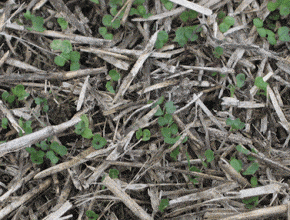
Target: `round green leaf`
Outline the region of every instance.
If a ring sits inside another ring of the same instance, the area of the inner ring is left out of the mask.
[[[115,91],[112,85],[111,86],[111,82],[110,81],[106,83],[106,87],[109,92],[114,93],[115,93]]]
[[[98,32],[99,30],[99,32],[102,36],[106,34],[107,32],[107,28],[105,27],[99,27]]]
[[[209,163],[213,161],[214,159],[214,152],[211,150],[209,149],[205,151],[205,156],[207,160],[208,163],[209,161]]]
[[[236,76],[237,83],[237,87],[241,88],[241,86],[242,88],[245,82],[245,74],[241,73]]]
[[[68,54],[69,53],[72,51],[72,46],[70,41],[68,40],[63,40],[62,45],[61,51],[64,53]]]
[[[137,8],[137,9],[140,14],[141,15],[142,15],[146,14],[146,10],[144,6],[143,5],[139,5]]]
[[[241,161],[234,158],[230,161],[230,165],[238,172],[240,172],[242,169],[242,162]]]
[[[262,37],[266,37],[266,29],[264,28],[257,28],[257,30],[258,34]]]
[[[229,30],[230,26],[229,25],[225,23],[221,23],[219,26],[220,31],[223,33],[224,33]]]
[[[106,34],[102,37],[104,37],[104,39],[109,40],[113,40],[113,34]]]
[[[119,28],[121,24],[121,20],[118,18],[113,21],[115,22],[112,22],[112,28],[117,29]]]
[[[157,36],[157,40],[158,40],[165,43],[166,42],[168,41],[168,35],[166,31],[160,31]]]
[[[253,20],[253,24],[257,27],[255,28],[259,28],[263,27],[263,21],[259,18],[254,18]]]
[[[229,25],[229,26],[233,26],[235,22],[235,19],[233,17],[227,16],[226,16],[223,21],[223,23],[225,23]]]
[[[120,78],[120,74],[115,70],[111,70],[110,69],[109,74],[113,81],[118,81]]]
[[[60,25],[62,30],[63,30],[67,29],[68,23],[64,18],[60,17],[57,19],[58,24]]]
[[[109,176],[113,179],[118,178],[119,172],[117,169],[110,169],[109,172]]]
[[[143,132],[143,136],[142,140],[145,141],[146,141],[150,140],[151,134],[149,130],[148,129],[144,129]]]
[[[55,57],[54,61],[56,65],[60,66],[64,66],[66,61],[66,59],[59,55]]]
[[[46,152],[46,157],[50,160],[52,164],[56,164],[59,160],[59,158],[55,155],[53,151],[50,151]]]
[[[70,71],[76,71],[80,69],[80,63],[78,62],[72,62],[70,65]]]
[[[113,17],[111,15],[107,14],[108,15],[104,15],[103,19],[102,17],[102,22],[104,26],[111,27],[112,25],[111,20],[112,22]]]
[[[259,164],[256,162],[255,162],[249,166],[245,172],[243,172],[243,175],[251,175],[255,174],[255,173],[259,168]]]
[[[273,2],[268,2],[267,7],[268,10],[271,11],[275,11],[278,6],[278,5]]]
[[[180,18],[183,22],[187,22],[187,21],[189,18],[189,12],[187,11],[185,11],[180,14]]]
[[[62,48],[62,40],[53,40],[50,45],[50,47],[54,50],[61,50]]]
[[[70,54],[70,58],[71,62],[78,62],[80,59],[80,53],[77,51],[71,51]]]
[[[67,148],[65,146],[61,145],[55,141],[52,143],[51,142],[50,149],[52,150],[56,153],[60,155],[61,156],[63,156],[67,154]]]

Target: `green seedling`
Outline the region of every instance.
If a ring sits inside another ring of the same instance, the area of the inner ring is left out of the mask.
[[[64,18],[61,17],[57,19],[58,24],[60,25],[62,30],[63,30],[67,29],[68,23]]]
[[[97,220],[99,217],[99,215],[95,213],[95,212],[91,210],[87,210],[86,212],[86,216],[87,216],[89,220]]]
[[[255,80],[254,86],[255,84],[259,89],[265,91],[260,93],[261,94],[262,94],[266,96],[267,92],[267,87],[269,84],[263,80],[263,77],[256,77]]]
[[[104,39],[109,40],[113,40],[113,34],[107,33],[108,31],[106,27],[99,27],[99,29],[98,29],[100,34],[101,34]]]
[[[117,169],[111,169],[110,168],[109,173],[110,178],[114,179],[118,178],[119,172]]]
[[[219,46],[215,47],[215,48],[213,53],[216,58],[220,58],[223,54],[223,48]]]
[[[80,53],[76,51],[72,51],[72,46],[69,40],[53,40],[51,44],[50,45],[53,50],[60,50],[62,53],[59,55],[55,57],[54,62],[59,66],[64,66],[66,62],[70,60],[71,62],[70,66],[70,70],[73,71],[78,70],[80,67],[79,61],[80,59]]]
[[[229,30],[230,27],[234,25],[235,21],[235,19],[233,17],[227,16],[223,19],[223,21],[219,26],[220,31],[223,33],[224,33]]]
[[[259,197],[257,196],[253,197],[252,197],[248,199],[243,199],[242,201],[245,205],[246,203],[246,208],[251,209],[258,205],[259,201]]]
[[[42,164],[44,160],[44,156],[50,160],[52,164],[56,164],[59,160],[58,156],[55,155],[57,154],[63,156],[67,154],[67,148],[64,146],[60,145],[55,141],[49,144],[47,141],[41,141],[41,142],[36,144],[36,147],[40,148],[42,150],[36,150],[35,148],[31,147],[26,148],[26,150],[29,154],[30,152],[30,157],[33,163],[38,164]]]
[[[115,70],[110,70],[109,73],[110,76],[113,81],[118,81],[120,78],[120,74]]]
[[[10,104],[12,104],[15,100],[16,96],[18,101],[22,101],[27,97],[30,95],[30,94],[26,92],[24,86],[22,85],[18,85],[11,89],[12,93],[13,94],[10,94],[6,91],[5,90],[2,94],[2,99],[9,103]]]
[[[102,137],[98,134],[97,134],[93,136],[92,145],[96,150],[97,148],[97,150],[102,148],[107,144],[107,140],[103,137]]]
[[[151,140],[150,139],[151,135],[150,130],[146,129],[143,130],[143,132],[141,128],[139,128],[139,129],[136,133],[136,138],[139,140],[142,136],[142,140],[145,141]]]
[[[193,10],[188,10],[190,11],[185,11],[181,13],[180,18],[183,22],[187,22],[189,19],[193,20],[191,19],[196,19],[198,15],[198,12],[197,12]]]
[[[30,11],[26,11],[26,13],[24,13],[24,18],[25,16],[26,20],[31,20],[32,24],[32,27],[27,27],[27,29],[31,31],[35,31],[42,32],[46,30],[43,26],[44,22],[44,19],[42,17],[38,16],[36,16],[32,15]]]
[[[275,45],[276,44],[275,33],[272,31],[268,29],[263,28],[263,22],[260,18],[257,18],[253,19],[253,24],[256,26],[258,34],[262,37],[266,37],[267,35],[267,39],[271,45]]]
[[[92,2],[96,4],[99,4],[99,0],[89,0]]]
[[[155,43],[155,48],[157,49],[161,49],[168,40],[168,35],[166,31],[160,31],[157,36],[157,39]]]
[[[205,156],[208,163],[212,162],[214,159],[214,152],[211,150],[209,149],[205,151]]]
[[[289,30],[289,28],[285,26],[281,27],[278,29],[278,32],[279,40],[286,42],[290,41]]]
[[[163,102],[165,98],[163,97],[165,96],[161,96],[157,101],[157,102],[154,103],[151,108],[153,109],[154,108],[158,105],[161,105]],[[157,116],[162,116],[164,113],[160,107],[159,107],[157,111],[154,115]]]
[[[270,12],[277,10],[275,9],[279,9],[280,15],[283,16],[288,16],[290,13],[290,1],[288,0],[276,0],[275,2],[273,1],[268,2],[267,7],[269,11],[272,11]]]
[[[243,175],[252,175],[256,173],[256,172],[259,168],[259,164],[256,162],[253,163],[249,166],[245,172],[243,172]]]
[[[239,173],[242,169],[242,165],[243,165],[241,160],[235,159],[237,158],[232,158],[230,161],[230,165]]]
[[[217,17],[219,20],[223,20],[226,16],[225,12],[221,11],[220,11],[217,16]]]
[[[38,97],[34,99],[36,104],[39,105],[43,104],[42,110],[44,111],[42,112],[48,112],[49,108],[49,107],[47,103],[47,99],[46,98],[42,98]]]
[[[147,18],[151,16],[152,15],[151,13],[147,13],[146,9],[143,5],[139,5],[139,6],[136,7],[138,8],[134,8],[132,7],[129,14],[130,16],[135,15],[139,15],[146,19]]]
[[[109,92],[114,93],[115,93],[115,91],[112,85],[112,83],[113,82],[109,81],[106,83],[106,87]]]
[[[194,166],[191,166],[190,163],[190,157],[188,153],[189,152],[186,152],[186,156],[188,164],[189,170],[195,172],[201,172],[201,170]],[[198,184],[199,182],[197,178],[199,177],[191,177],[189,174],[188,176],[189,180],[194,184]]]
[[[170,157],[175,161],[177,161],[177,157],[180,153],[180,148],[179,147],[175,148],[170,154]]]
[[[194,25],[196,26],[192,26],[180,27],[176,30],[175,35],[176,35],[173,41],[176,42],[182,47],[186,44],[189,40],[193,42],[194,41],[198,39],[198,37],[197,33],[201,32],[202,28],[198,28],[198,25]]]
[[[93,137],[92,131],[89,127],[89,121],[86,115],[85,114],[80,117],[81,119],[81,121],[77,124],[75,126],[75,133],[82,136],[84,138],[89,139]]]
[[[18,122],[20,127],[24,130],[25,134],[29,134],[32,133],[32,128],[31,126],[32,122],[33,121],[29,120],[25,122],[23,122],[23,118],[20,118]],[[20,130],[19,135],[20,137],[24,135],[23,134],[22,130]]]
[[[161,199],[160,203],[158,207],[159,211],[164,212],[164,210],[169,204],[169,200],[167,199]]]
[[[246,77],[245,78],[245,74],[241,73],[237,75],[236,78],[237,83],[237,87],[242,88],[244,86]]]
[[[161,1],[164,5],[165,8],[170,11],[171,10],[173,9],[174,5],[171,1],[167,0],[161,0]]]
[[[226,124],[230,126],[231,126],[231,131],[236,130],[243,129],[245,127],[245,123],[241,122],[239,118],[238,118],[234,120],[233,120],[229,118],[226,120]]]
[[[8,123],[8,119],[6,118],[2,118],[2,121],[1,126],[3,129],[7,129]]]
[[[119,18],[115,19],[112,23],[113,18],[112,15],[107,14],[106,16],[105,14],[102,20],[103,25],[107,27],[112,27],[113,29],[117,29],[119,28],[121,24],[121,20]]]
[[[250,182],[252,187],[257,187],[258,185],[258,181],[257,177],[253,176],[252,178],[251,176]]]

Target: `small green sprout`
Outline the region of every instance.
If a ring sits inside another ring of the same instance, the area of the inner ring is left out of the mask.
[[[180,148],[179,147],[175,148],[170,154],[170,157],[175,161],[177,161],[177,157],[180,153]]]
[[[169,114],[173,114],[176,110],[176,106],[173,105],[175,104],[171,101],[167,101],[169,102],[166,102],[165,107],[167,113]]]
[[[165,98],[163,97],[165,96],[161,96],[158,100],[158,101],[153,104],[151,108],[153,109],[154,108],[158,105],[161,105],[163,102]],[[154,115],[157,116],[162,116],[164,114],[161,108],[159,107],[157,111]]]
[[[23,129],[26,134],[28,134],[32,133],[32,128],[31,126],[32,122],[33,121],[29,120],[25,122],[23,122],[23,118],[20,118],[18,122],[20,127]],[[24,135],[23,134],[22,130],[20,130],[19,135],[20,137]]]
[[[66,62],[70,60],[71,61],[70,70],[73,71],[78,70],[80,67],[79,61],[80,59],[80,53],[76,51],[72,51],[72,46],[70,41],[66,40],[53,40],[51,44],[50,45],[53,50],[61,50],[62,53],[59,55],[55,57],[54,62],[59,66],[64,66]]]
[[[255,173],[259,168],[259,164],[256,162],[253,163],[249,166],[245,172],[243,172],[243,175],[251,175],[255,174]]]
[[[173,121],[172,115],[168,114],[165,114],[164,117],[159,117],[158,120],[158,124],[161,126],[170,125],[174,122]]]
[[[252,187],[257,187],[258,183],[258,181],[257,177],[253,176],[252,178],[251,176],[250,182]]]
[[[81,119],[81,121],[77,124],[75,126],[75,133],[82,136],[84,138],[89,139],[93,137],[92,131],[89,127],[89,121],[86,115],[85,114],[80,117]]]
[[[100,34],[101,34],[104,39],[109,40],[113,40],[113,34],[107,33],[107,28],[105,27],[99,27],[99,29],[98,29]]]
[[[7,129],[8,123],[8,119],[6,118],[2,118],[2,121],[1,126],[3,129]]]
[[[236,158],[232,158],[230,161],[230,165],[238,172],[240,172],[242,169],[242,165],[243,165],[241,160],[237,160]]]
[[[106,83],[106,87],[109,92],[114,93],[115,93],[115,91],[112,85],[112,83],[113,82],[109,81]]]
[[[188,164],[189,170],[195,172],[201,172],[201,170],[194,166],[191,166],[190,163],[190,157],[188,153],[189,152],[186,152],[186,156]],[[200,182],[196,179],[199,177],[196,177],[192,178],[189,174],[188,176],[189,180],[194,184],[198,184]]]
[[[193,42],[194,41],[198,39],[198,35],[196,33],[202,32],[201,31],[202,29],[197,27],[199,26],[197,25],[193,26],[180,27],[176,30],[175,35],[176,35],[173,41],[178,43],[182,48],[189,40]]]
[[[115,70],[110,70],[109,73],[110,76],[113,81],[118,81],[120,78],[120,74]]]
[[[279,11],[281,16],[286,16],[290,14],[290,1],[288,0],[277,0],[274,2],[272,1],[268,2],[267,7],[269,11],[272,11],[270,12],[277,10],[275,9],[279,9]]]
[[[258,205],[259,201],[259,197],[257,196],[253,197],[252,197],[248,199],[243,199],[242,201],[245,205],[246,203],[246,208],[251,209]]]
[[[230,27],[234,25],[235,21],[235,19],[233,17],[227,16],[223,19],[223,21],[219,26],[220,31],[223,33],[224,33],[229,30]]]
[[[267,87],[269,84],[263,80],[263,77],[256,77],[255,80],[254,86],[255,85],[260,89],[264,91],[264,92],[259,93],[262,94],[266,96],[267,92]]]
[[[164,5],[165,8],[170,11],[171,10],[173,9],[174,5],[171,1],[167,0],[161,0],[161,1]]]
[[[99,217],[99,215],[95,213],[95,212],[91,210],[87,210],[86,212],[86,216],[87,216],[89,220],[97,220]],[[93,0],[95,1],[97,0]]]
[[[24,86],[22,85],[18,85],[13,88],[12,87],[12,92],[17,98],[18,96],[18,100],[23,100],[30,95],[30,94],[26,92]]]
[[[38,16],[37,17],[33,15],[32,15],[30,11],[26,11],[26,13],[24,13],[24,18],[25,16],[26,20],[31,20],[32,24],[32,28],[30,27],[26,28],[31,31],[35,31],[42,32],[46,30],[43,26],[44,22],[44,19],[42,17]]]
[[[67,29],[68,23],[64,18],[60,17],[57,19],[58,24],[60,25],[62,30],[63,30]]]
[[[143,132],[141,128],[139,128],[137,132],[136,130],[136,138],[139,140],[142,136],[142,140],[145,141],[146,141],[150,140],[151,134],[150,130],[146,129],[143,130]]]
[[[92,2],[96,4],[99,4],[99,0],[89,0]]]
[[[205,156],[207,160],[208,163],[212,162],[214,159],[214,152],[211,150],[209,149],[205,151]]]
[[[245,75],[246,74],[241,73],[236,76],[237,83],[237,87],[242,88],[244,86],[245,82],[245,78],[246,80]]]
[[[221,20],[225,18],[226,16],[225,12],[221,11],[220,11],[217,16],[219,20],[220,18]]]
[[[216,58],[220,58],[221,56],[222,54],[223,56],[223,48],[219,46],[215,47],[215,48],[213,53]]]
[[[185,11],[181,13],[180,18],[183,22],[186,22],[190,19],[196,19],[198,15],[198,12],[197,12],[193,10],[188,10],[190,11]]]
[[[110,168],[109,173],[110,178],[114,179],[118,178],[119,172],[117,169],[111,169]]]
[[[158,49],[162,48],[167,41],[168,41],[168,35],[166,31],[160,31],[157,36],[157,39],[155,43],[155,48]]]
[[[30,155],[31,161],[36,164],[42,164],[44,160],[43,161],[44,156],[50,160],[52,164],[56,164],[59,160],[59,158],[55,155],[57,154],[61,156],[63,156],[67,154],[67,148],[64,146],[60,145],[55,141],[49,144],[48,145],[47,141],[41,141],[41,142],[36,144],[37,147],[42,149],[40,150],[36,150],[35,148],[31,147],[27,147],[26,150]],[[46,154],[45,152],[46,150]]]
[[[231,126],[231,132],[232,130],[236,130],[243,129],[245,127],[245,123],[241,122],[239,118],[238,118],[234,120],[233,120],[229,118],[226,120],[226,124],[230,126]]]
[[[113,29],[117,29],[119,28],[121,24],[121,20],[118,18],[113,21],[115,22],[112,22],[113,18],[111,15],[107,14],[106,16],[105,14],[102,20],[103,25],[107,27],[112,27]]]
[[[43,112],[48,112],[49,108],[48,104],[47,103],[47,99],[46,98],[42,98],[38,97],[34,99],[36,104],[39,105],[43,104],[43,109],[42,107]]]
[[[97,150],[102,148],[103,147],[107,144],[107,140],[103,137],[102,137],[98,134],[97,134],[93,136],[92,145],[96,150],[97,148]]]
[[[289,30],[289,28],[285,26],[281,27],[278,29],[278,32],[279,40],[286,42],[290,41]]]
[[[164,212],[164,210],[169,204],[169,200],[167,199],[161,199],[158,209],[162,212]]]

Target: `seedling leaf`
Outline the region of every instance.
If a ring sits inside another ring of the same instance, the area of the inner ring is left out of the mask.
[[[209,161],[209,163],[213,161],[214,159],[214,152],[211,150],[209,149],[205,151],[205,156],[207,160],[208,163]]]
[[[63,156],[67,154],[67,148],[65,146],[61,145],[55,141],[51,143],[50,148],[52,150],[56,153],[60,155],[61,156]]]
[[[161,199],[158,209],[162,212],[164,212],[164,210],[169,204],[169,200],[167,199]]]
[[[241,88],[241,86],[242,88],[245,82],[245,74],[241,73],[236,76],[237,83],[237,87]]]
[[[118,81],[120,78],[120,74],[115,70],[111,70],[110,69],[109,74],[113,81]]]
[[[102,138],[99,134],[95,134],[97,135],[94,135],[92,143],[93,147],[98,150],[99,149],[100,149],[106,145],[107,144],[107,140],[103,137]]]
[[[109,176],[113,179],[114,179],[118,178],[119,172],[117,169],[110,169],[109,172]]]
[[[59,160],[59,159],[51,149],[50,151],[46,152],[46,156],[49,160],[50,158],[50,160],[52,164],[56,164]]]
[[[243,172],[243,175],[251,175],[255,174],[255,173],[259,168],[259,164],[256,162],[253,163],[249,166],[245,172]]]
[[[172,101],[168,101],[165,105],[166,112],[169,114],[173,114],[176,110],[176,107],[175,107],[173,102]]]
[[[58,24],[60,25],[62,30],[63,30],[67,29],[68,23],[64,18],[60,17],[57,19]]]
[[[231,158],[230,165],[238,172],[240,172],[242,169],[242,161],[240,160],[238,160],[234,158],[232,160]]]

